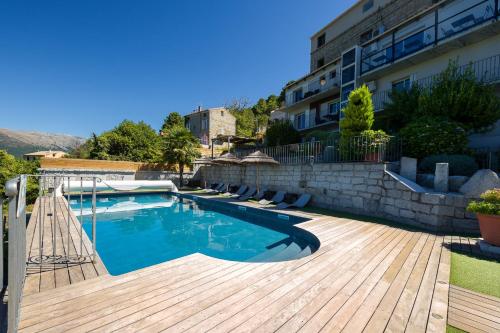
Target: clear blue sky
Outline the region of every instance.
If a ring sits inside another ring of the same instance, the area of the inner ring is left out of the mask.
[[[286,82],[306,74],[309,68],[310,36],[350,6],[355,0],[313,0],[309,1],[287,0],[204,0],[195,1],[177,0],[136,1],[78,0],[42,1],[5,0],[0,2],[0,128],[46,131],[84,136],[112,128],[123,119],[144,120],[157,129],[168,112],[176,111],[185,114],[200,104],[206,107],[221,106],[236,98],[246,98],[253,102],[272,93],[278,94]]]

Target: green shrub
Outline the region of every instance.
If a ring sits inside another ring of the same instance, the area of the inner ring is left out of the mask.
[[[500,189],[493,189],[487,191],[481,195],[482,201],[471,201],[467,207],[467,211],[477,213],[489,215],[500,215]]]
[[[424,118],[413,121],[399,131],[404,143],[403,150],[405,155],[411,157],[421,159],[427,156],[441,154],[461,154],[465,152],[468,142],[468,138],[464,129],[457,123],[443,119],[433,118]]]
[[[278,120],[271,123],[266,132],[265,139],[266,144],[269,146],[286,145],[300,142],[301,138],[299,132],[294,128],[292,123],[288,120]]]
[[[362,85],[362,86],[352,91],[349,96],[349,100],[346,107],[342,110],[344,114],[344,118],[341,119],[340,124],[342,137],[348,137],[360,135],[363,131],[371,129],[374,121],[374,110],[371,93],[370,92],[366,85]]]
[[[323,141],[332,140],[336,138],[338,138],[339,134],[338,132],[319,130],[314,130],[303,137],[307,141]]]
[[[478,165],[475,160],[471,157],[467,155],[450,155],[443,154],[439,155],[433,155],[423,158],[419,164],[419,168],[421,172],[426,173],[434,173],[436,163],[449,163],[449,174],[453,176],[456,175],[466,176],[470,176],[474,174],[478,169]]]

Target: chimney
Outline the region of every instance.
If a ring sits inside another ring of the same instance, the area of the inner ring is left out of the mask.
[[[202,111],[202,107],[200,104],[197,109],[199,113],[200,112]]]

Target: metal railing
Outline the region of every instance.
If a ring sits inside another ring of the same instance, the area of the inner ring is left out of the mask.
[[[434,10],[415,20],[394,30],[390,35],[383,36],[364,47],[362,51],[361,66],[361,75],[415,53],[439,42],[453,37],[458,34],[471,29],[493,19],[498,19],[499,15],[499,0],[471,0],[466,2],[454,1],[450,1],[444,5],[436,7]],[[406,34],[409,30],[410,35]],[[414,29],[418,31],[411,31]]]
[[[8,181],[5,186],[5,193],[8,199],[8,263],[7,267],[8,281],[7,285],[8,291],[8,298],[7,321],[8,332],[17,332],[22,295],[27,267],[33,265],[40,268],[42,264],[58,265],[79,264],[88,260],[94,261],[96,253],[96,187],[97,177],[80,177],[80,188],[76,187],[72,193],[71,177],[63,175],[22,175]],[[80,213],[83,209],[83,196],[89,189],[85,189],[82,180],[92,178],[92,185],[90,189],[92,196],[92,251],[84,250],[83,214],[79,214],[79,226],[73,225],[71,211],[71,195],[76,193],[80,200]],[[38,192],[36,209],[33,213],[36,219],[38,234],[39,240],[38,253],[27,259],[26,254],[26,209],[27,187],[28,179],[36,179],[38,186]],[[51,229],[56,230],[61,214],[60,209],[67,210],[66,223],[67,233],[58,241],[63,242],[63,246],[56,246],[56,232],[52,232],[52,243],[49,249],[44,249],[44,245],[49,242],[43,239],[44,223],[51,223]],[[67,207],[61,207],[57,200],[66,194]],[[70,242],[74,242],[75,251],[71,252]]]
[[[491,84],[500,81],[500,54],[495,55],[466,64],[459,67],[459,73],[463,74],[466,70],[471,69],[478,81],[488,84]],[[379,111],[384,109],[385,105],[391,101],[392,88],[388,90],[384,90],[377,92],[372,95],[372,99],[375,111]],[[432,88],[432,87],[441,73],[439,73],[416,80],[411,83],[413,85],[417,85],[423,88]]]
[[[272,157],[282,164],[300,164],[323,163],[360,162],[367,162],[378,163],[396,161],[400,159],[402,152],[401,138],[393,137],[386,139],[375,139],[364,136],[357,136],[349,139],[335,138],[322,141],[314,141],[287,145],[246,149],[236,149],[235,155],[242,158],[258,150]]]
[[[295,89],[291,91],[286,94],[286,106],[290,106],[304,100],[323,92],[327,91],[335,87],[340,87],[340,79],[339,68],[335,67],[330,69],[330,70],[323,74],[317,74],[318,77],[308,83],[306,87],[302,88],[302,92],[300,94],[296,94],[295,91],[300,88]],[[335,70],[337,74],[335,78],[330,77],[330,72]],[[299,87],[299,85],[296,86]]]

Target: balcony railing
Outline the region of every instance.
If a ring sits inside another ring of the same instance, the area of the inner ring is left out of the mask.
[[[335,87],[340,87],[340,76],[338,75],[332,78],[328,72],[323,75],[320,75],[315,79],[309,82],[305,88],[302,88],[302,91],[297,92],[298,89],[290,91],[286,95],[286,106],[290,106],[299,102],[305,99],[309,98],[318,94],[329,90]],[[339,68],[333,69],[332,67],[332,71],[335,70],[339,74]]]
[[[449,2],[443,6],[437,7],[432,11],[419,18],[419,19],[397,29],[390,34],[382,37],[363,48],[361,60],[361,74],[365,73],[408,56],[439,42],[450,38],[464,31],[469,30],[492,19],[498,19],[499,15],[499,0],[455,0]]]
[[[478,80],[486,84],[500,82],[500,54],[498,54],[493,56],[476,61],[459,67],[459,72],[463,73],[466,69],[470,68]],[[373,102],[375,111],[379,111],[384,109],[385,104],[390,102],[392,98],[390,98],[392,90],[390,89],[377,92],[372,95]],[[421,87],[426,88],[432,87],[439,74],[435,74],[412,82],[412,84],[417,84]]]

